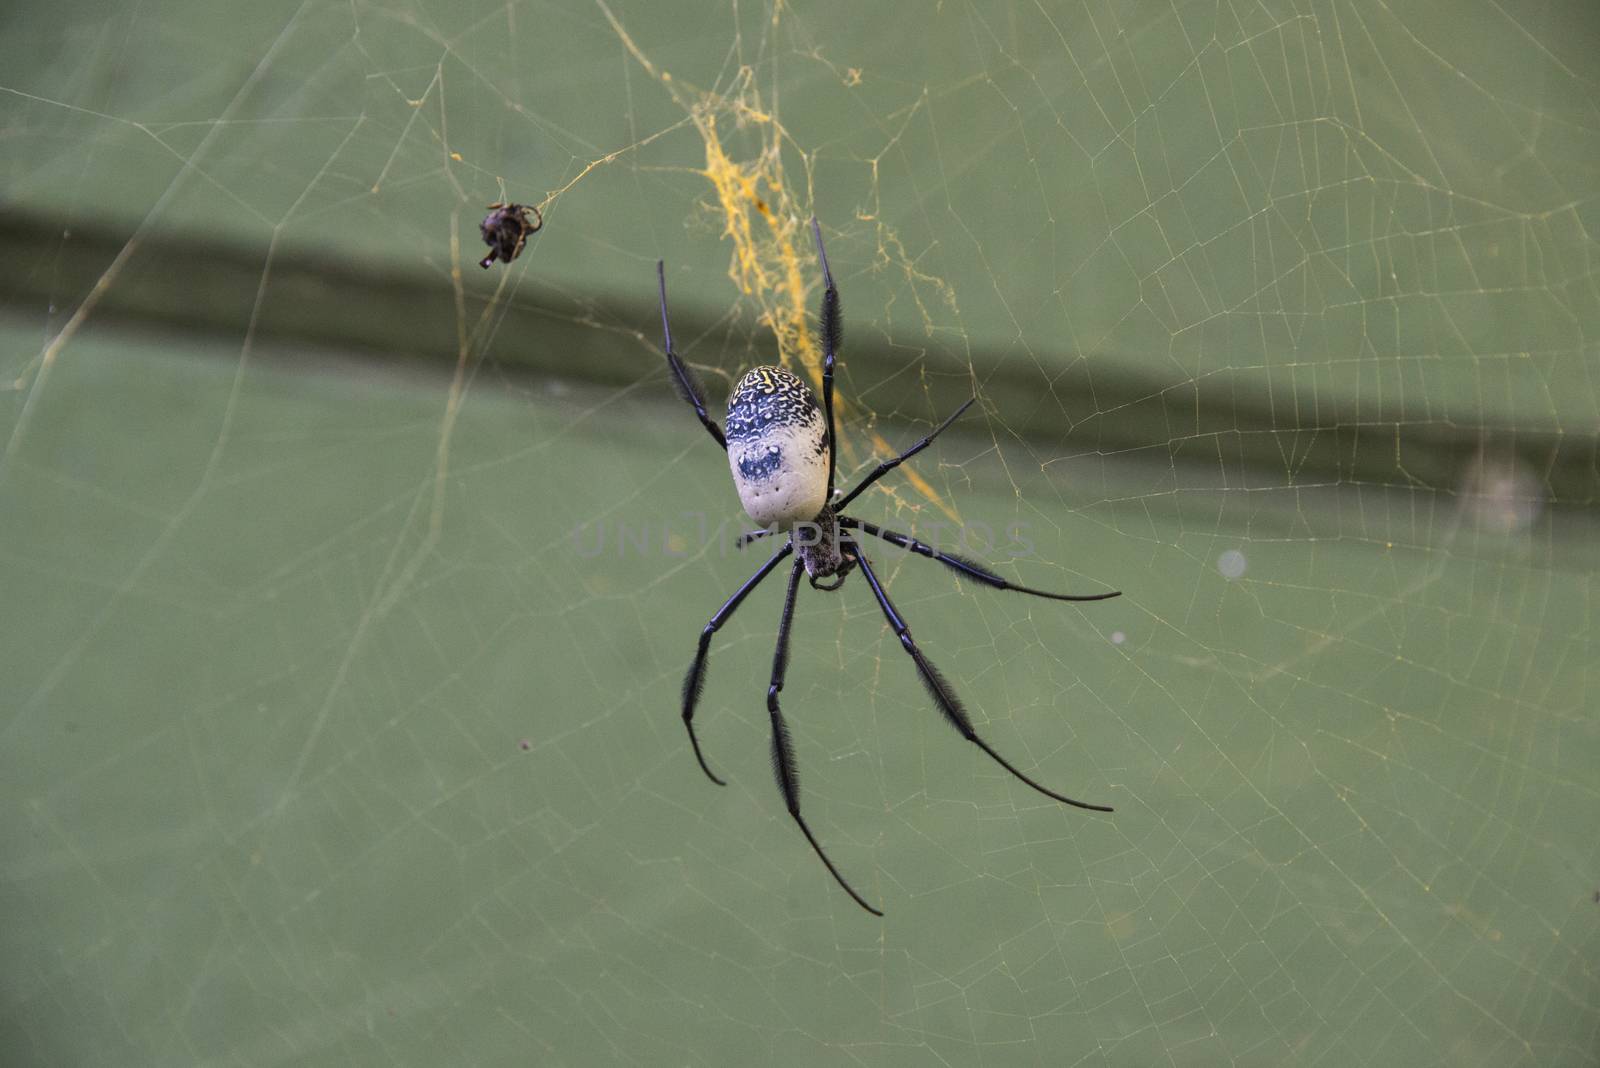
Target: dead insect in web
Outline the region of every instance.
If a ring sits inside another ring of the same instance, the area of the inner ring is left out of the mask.
[[[479,266],[487,270],[497,258],[508,264],[520,255],[528,237],[542,228],[542,215],[536,206],[513,203],[498,202],[487,206],[491,212],[480,222],[480,231],[483,241],[490,249],[489,254],[480,261]],[[531,211],[535,220],[530,221],[527,214]]]

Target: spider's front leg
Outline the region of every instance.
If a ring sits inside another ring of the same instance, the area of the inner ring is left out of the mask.
[[[831,505],[839,513],[858,496],[886,474],[926,448],[941,434],[967,411],[976,402],[977,397],[973,396],[927,435],[909,448],[896,456],[879,464],[853,488]]]
[[[741,550],[746,546],[760,539],[771,536],[779,532],[777,527],[773,526],[747,531],[739,535],[735,542],[735,548]]]
[[[886,620],[915,664],[924,685],[947,720],[969,741],[977,746],[1020,781],[1042,794],[1065,804],[1092,811],[1111,812],[1113,808],[1078,801],[1042,786],[1016,768],[977,734],[965,709],[949,683],[924,655],[913,639],[908,626],[895,608],[859,545],[850,542],[846,551],[855,559],[870,587]]]
[[[664,269],[664,261],[658,261],[658,276],[661,314],[664,338],[664,348],[674,386],[682,398],[693,407],[700,421],[719,446],[726,450],[727,444],[723,431],[709,415],[706,407],[703,388],[692,372],[676,353],[673,346],[667,309]]]
[[[997,589],[1014,591],[1043,598],[1061,601],[1086,602],[1105,600],[1121,596],[1120,590],[1090,595],[1055,593],[1015,584],[996,574],[988,567],[965,557],[941,551],[910,536],[850,517],[840,517],[841,526],[848,529],[858,529],[909,551],[940,562],[959,574]]]
[[[822,383],[823,398],[827,427],[827,445],[829,452],[827,480],[827,501],[833,498],[837,455],[837,445],[834,408],[834,379],[836,359],[842,336],[842,324],[839,298],[826,257],[818,220],[813,215],[811,225],[824,281],[824,290],[819,312],[819,326],[824,352]]]
[[[706,775],[717,785],[726,785],[725,781],[712,772],[702,753],[693,725],[694,713],[704,687],[708,654],[712,637],[734,613],[743,601],[794,549],[787,541],[769,560],[734,593],[711,618],[701,632],[695,657],[684,679],[682,690],[682,716],[696,757]]]
[[[881,917],[883,913],[868,903],[843,877],[822,848],[801,814],[796,761],[788,729],[780,709],[778,697],[783,688],[788,664],[789,641],[799,582],[804,570],[801,560],[797,559],[791,569],[779,630],[767,700],[767,704],[772,730],[772,759],[775,774],[789,812],[818,856],[841,887],[866,911]]]

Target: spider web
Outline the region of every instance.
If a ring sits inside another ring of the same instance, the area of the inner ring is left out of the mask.
[[[22,5],[0,38],[5,356],[0,374],[1,800],[0,1042],[12,1063],[1590,1064],[1600,1048],[1596,526],[1596,182],[1600,169],[1593,15],[1583,5],[1466,3],[766,5],[345,3],[218,5],[176,1],[100,10]],[[1032,776],[1116,814],[1067,811],[1013,780],[942,723],[861,581],[799,601],[784,707],[795,735],[806,816],[843,871],[887,917],[861,913],[812,858],[771,781],[763,705],[782,586],[771,579],[716,638],[699,729],[724,790],[700,776],[677,715],[677,689],[703,621],[763,557],[727,543],[740,527],[724,459],[667,387],[655,323],[653,261],[666,258],[676,338],[718,404],[744,367],[777,359],[816,379],[814,210],[843,296],[840,480],[849,483],[977,391],[976,410],[852,511],[988,560],[1023,584],[1124,597],[1070,606],[987,591],[882,545],[873,555],[922,646],[962,693],[981,733]],[[478,272],[481,206],[503,198],[539,204],[547,224],[512,266]]]

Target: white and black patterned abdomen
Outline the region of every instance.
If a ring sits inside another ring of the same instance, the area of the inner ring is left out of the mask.
[[[725,432],[732,475],[745,511],[760,526],[785,526],[815,520],[826,503],[829,446],[824,415],[812,390],[796,375],[777,366],[758,366],[740,379],[730,398]]]

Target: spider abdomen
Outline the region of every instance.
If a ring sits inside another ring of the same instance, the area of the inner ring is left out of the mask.
[[[730,398],[725,432],[731,472],[744,510],[758,525],[787,527],[816,519],[827,502],[829,447],[825,417],[811,389],[794,373],[776,366],[757,366],[741,377]]]

